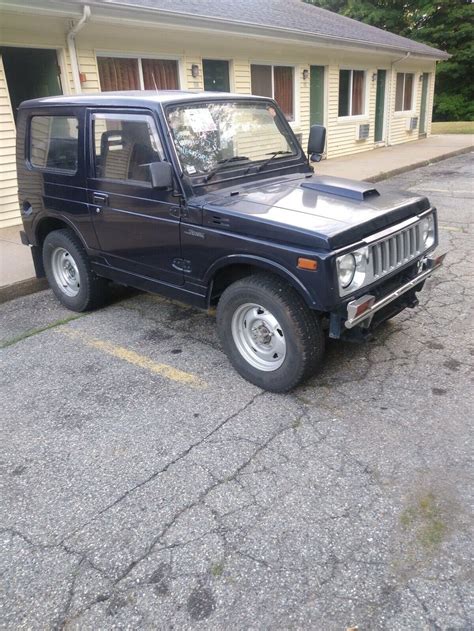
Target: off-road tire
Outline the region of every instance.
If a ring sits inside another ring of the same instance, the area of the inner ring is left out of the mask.
[[[108,282],[104,279],[97,276],[91,269],[88,257],[79,239],[71,229],[61,229],[50,232],[44,240],[42,251],[44,268],[48,282],[57,299],[66,307],[74,311],[81,312],[95,309],[103,305],[108,295]],[[63,248],[72,256],[79,272],[79,290],[76,296],[66,295],[58,283],[52,269],[52,262],[53,252],[58,248]]]
[[[320,320],[317,314],[309,309],[301,297],[288,283],[276,276],[265,273],[258,273],[235,282],[224,291],[217,305],[217,324],[219,337],[225,353],[236,371],[244,378],[262,389],[274,392],[287,392],[314,374],[320,366],[323,358],[325,339]],[[232,331],[232,319],[237,310],[248,303],[260,305],[274,315],[283,330],[286,346],[286,354],[283,363],[276,370],[266,371],[257,369],[247,361],[236,345]]]

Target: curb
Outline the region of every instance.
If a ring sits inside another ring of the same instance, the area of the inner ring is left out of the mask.
[[[34,293],[41,291],[48,288],[48,284],[46,279],[31,278],[1,287],[0,288],[0,305],[8,301]]]
[[[474,145],[469,145],[471,146],[461,148],[453,151],[408,165],[385,172],[382,172],[370,177],[366,178],[366,181],[377,183],[384,180],[407,172],[419,168],[431,165],[440,161],[468,153],[474,150]]]
[[[415,169],[427,166],[449,158],[468,153],[474,150],[474,145],[470,145],[438,156],[385,172],[379,173],[373,176],[365,178],[365,181],[374,182],[379,182]],[[29,278],[23,281],[0,287],[0,305],[11,300],[44,290],[48,288],[48,284],[46,279]]]

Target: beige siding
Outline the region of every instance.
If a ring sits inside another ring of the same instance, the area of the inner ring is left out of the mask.
[[[245,94],[251,94],[251,86],[250,63],[248,59],[235,59],[233,63],[233,78],[234,88],[235,92]]]
[[[5,228],[20,223],[20,216],[17,192],[16,161],[15,154],[15,136],[16,132],[13,115],[6,82],[2,58],[0,57],[0,165],[0,228]]]
[[[394,68],[391,76],[392,84],[390,103],[390,129],[389,140],[390,144],[398,144],[417,140],[419,136],[419,128],[412,131],[407,130],[407,124],[410,118],[420,116],[421,104],[422,85],[420,79],[421,75],[425,72],[429,72],[429,86],[427,102],[427,134],[430,135],[431,131],[432,108],[433,106],[435,63],[416,64],[412,61],[410,65],[398,65]],[[414,105],[412,111],[408,112],[395,112],[396,80],[396,76],[397,72],[408,72],[414,74]]]
[[[362,152],[375,148],[376,144],[374,140],[375,128],[376,83],[375,76],[378,69],[384,69],[384,64],[380,64],[378,67],[361,65],[355,61],[352,65],[346,64],[339,66],[330,66],[329,73],[328,141],[328,158]],[[365,115],[354,117],[338,117],[339,99],[339,72],[341,68],[360,70],[365,70]],[[365,140],[357,140],[358,128],[360,124],[369,124],[369,137]],[[387,91],[389,78],[387,78]]]
[[[83,93],[92,93],[100,91],[100,86],[97,62],[97,58],[93,49],[89,49],[79,48],[77,52],[79,66],[81,73],[84,73],[86,80],[85,82],[81,84],[81,89]]]

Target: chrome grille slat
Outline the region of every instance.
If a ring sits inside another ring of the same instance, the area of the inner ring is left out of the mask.
[[[374,279],[379,278],[400,267],[416,257],[422,252],[421,239],[420,224],[417,223],[371,245],[369,249],[369,255],[371,258],[371,267]]]

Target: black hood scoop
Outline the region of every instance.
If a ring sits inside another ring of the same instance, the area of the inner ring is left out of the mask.
[[[342,178],[317,176],[311,178],[311,181],[303,182],[300,186],[314,191],[348,198],[354,200],[361,201],[365,201],[370,198],[379,196],[379,193],[370,182],[359,181]]]

